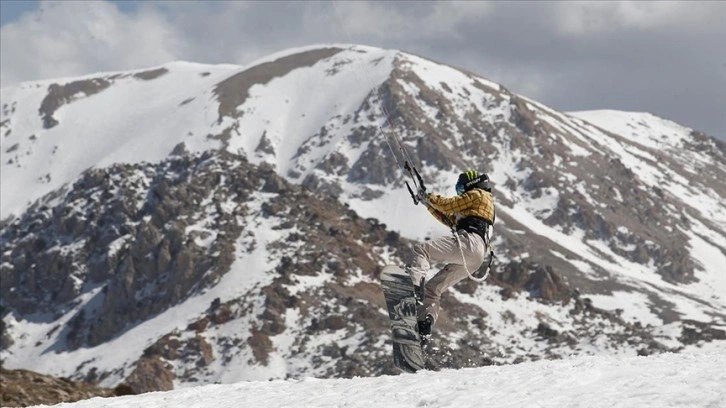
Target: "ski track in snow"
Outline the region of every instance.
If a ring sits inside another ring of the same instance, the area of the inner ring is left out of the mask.
[[[542,408],[633,408],[692,408],[701,407],[722,408],[726,405],[726,349],[713,348],[690,353],[664,354],[647,357],[581,357],[568,360],[543,361],[504,366],[496,366],[363,378],[341,379],[306,379],[291,381],[242,382],[225,385],[209,385],[179,390],[113,398],[96,398],[56,406],[72,408],[124,408],[128,407],[167,408],[177,407],[194,408],[259,407],[370,408],[470,407],[509,408],[535,407]]]

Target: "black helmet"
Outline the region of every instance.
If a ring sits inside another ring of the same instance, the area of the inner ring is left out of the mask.
[[[491,187],[490,180],[487,174],[481,172],[481,174],[474,170],[472,170],[462,173],[461,173],[456,184],[456,191],[458,195],[460,195],[474,188],[479,188],[489,192],[491,192]]]

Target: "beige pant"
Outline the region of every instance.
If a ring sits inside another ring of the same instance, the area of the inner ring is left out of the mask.
[[[455,284],[468,277],[470,273],[474,273],[484,261],[486,256],[486,247],[484,241],[479,235],[463,231],[456,231],[461,245],[461,251],[454,235],[450,235],[433,240],[418,244],[414,248],[412,258],[408,265],[408,271],[415,285],[419,286],[421,278],[425,277],[432,264],[447,264],[430,279],[426,281],[423,308],[418,313],[420,320],[427,314],[431,314],[435,322],[438,316],[440,299],[443,292]]]

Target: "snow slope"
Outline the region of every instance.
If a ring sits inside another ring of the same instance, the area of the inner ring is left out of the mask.
[[[581,357],[568,360],[544,361],[507,366],[498,366],[369,378],[337,379],[322,380],[309,378],[296,381],[241,382],[227,385],[210,385],[173,391],[104,399],[98,398],[57,406],[79,408],[117,408],[133,406],[149,408],[300,407],[331,408],[343,407],[356,408],[484,407],[493,408],[551,407],[626,408],[692,408],[701,407],[718,408],[726,406],[726,349],[715,349],[710,351],[627,358],[597,357]]]
[[[0,160],[2,168],[0,219],[22,213],[30,203],[76,179],[81,172],[92,167],[100,168],[116,163],[156,162],[166,158],[178,143],[184,142],[189,152],[201,151],[223,147],[219,141],[208,137],[222,132],[233,124],[236,134],[227,147],[230,151],[247,153],[251,161],[261,162],[252,154],[264,134],[276,150],[275,164],[283,175],[287,172],[299,146],[319,129],[320,124],[355,110],[373,87],[387,79],[396,51],[356,47],[310,67],[300,67],[265,84],[256,84],[249,89],[249,97],[235,123],[226,116],[223,121],[218,115],[219,103],[213,89],[221,81],[258,64],[306,50],[295,49],[272,55],[246,66],[201,64],[185,62],[173,62],[154,68],[167,70],[163,75],[147,80],[138,78],[140,71],[101,73],[83,77],[26,83],[2,89],[2,111],[0,117],[4,135],[0,139]],[[91,95],[78,92],[56,110],[53,116],[61,123],[49,129],[44,128],[38,110],[46,96],[45,89],[55,83],[63,85],[94,79],[109,81],[109,87]],[[335,70],[352,62],[369,65],[370,70],[364,73],[359,69]],[[341,92],[346,98],[329,98],[333,92]],[[306,160],[316,161],[315,153],[307,155]],[[341,125],[342,130],[350,130],[350,126]]]
[[[179,142],[184,141],[191,150],[208,149],[220,146],[218,141],[209,141],[204,138],[216,118],[214,112],[206,109],[206,98],[212,85],[241,67],[206,65],[178,62],[163,66],[170,72],[148,82],[131,76],[115,79],[110,87],[89,97],[79,96],[72,102],[59,107],[54,115],[61,125],[48,129],[44,129],[37,111],[45,95],[35,88],[45,89],[50,83],[25,83],[9,89],[3,89],[3,104],[12,103],[11,112],[1,118],[9,121],[13,132],[2,139],[2,202],[0,218],[21,213],[30,202],[75,180],[81,172],[91,167],[103,167],[114,163],[156,161],[166,157]],[[107,73],[102,77],[112,77],[113,73]]]
[[[721,193],[705,186],[706,179],[709,175],[703,169],[723,169],[724,164],[686,148],[693,130],[666,119],[648,113],[607,110],[590,111],[568,112],[575,120],[573,125],[579,127],[589,141],[605,148],[634,172],[634,177],[650,188],[661,188],[676,196],[686,198],[683,202],[694,212],[699,213],[713,224],[708,226],[694,219],[689,231],[680,230],[687,235],[691,256],[698,263],[696,276],[699,281],[685,285],[669,285],[659,279],[652,279],[650,265],[638,265],[623,259],[602,246],[597,247],[610,255],[610,259],[617,260],[607,268],[618,273],[621,279],[632,282],[647,282],[653,288],[658,288],[666,298],[668,293],[686,293],[686,298],[676,300],[684,318],[707,321],[709,312],[704,312],[695,302],[687,300],[700,297],[711,300],[717,307],[711,310],[716,312],[726,310],[726,234],[726,210]],[[644,322],[648,319],[647,301],[638,306],[643,301],[635,301],[615,296],[594,296],[593,300],[602,305],[612,303],[610,309],[626,306],[631,310],[643,309],[640,320]],[[653,151],[666,152],[677,160],[665,164],[652,156]],[[675,209],[669,205],[659,211],[671,212]],[[629,186],[615,186],[627,194]],[[577,248],[581,243],[570,243],[569,247]],[[582,246],[580,253],[592,252]],[[663,324],[655,319],[653,324]],[[577,118],[586,121],[579,124]],[[617,138],[625,138],[627,144]],[[593,242],[582,242],[587,246]],[[536,219],[532,225],[537,225]]]

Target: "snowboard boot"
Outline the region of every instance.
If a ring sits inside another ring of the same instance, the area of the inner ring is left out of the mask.
[[[418,320],[418,329],[421,340],[422,347],[427,343],[431,337],[432,328],[434,321],[432,314],[427,314],[423,320]]]

